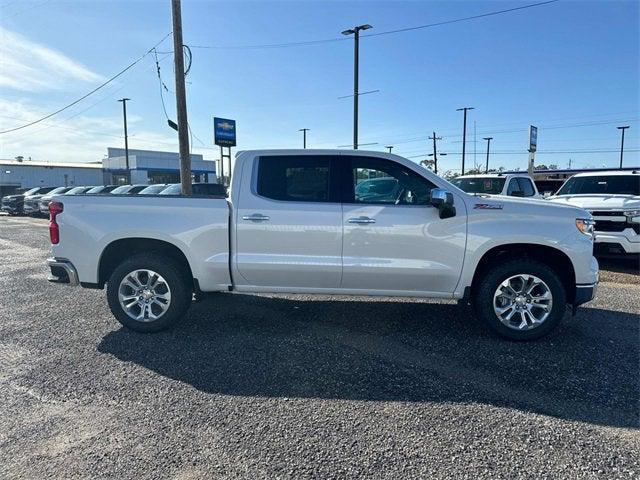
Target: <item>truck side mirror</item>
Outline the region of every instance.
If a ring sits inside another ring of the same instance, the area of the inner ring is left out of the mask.
[[[431,197],[430,202],[432,206],[438,208],[440,218],[444,219],[452,217],[456,215],[456,210],[454,205],[453,194],[449,192],[444,189],[439,188],[435,188],[431,190]]]

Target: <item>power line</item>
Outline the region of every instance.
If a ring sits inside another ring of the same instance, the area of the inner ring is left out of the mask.
[[[419,26],[402,28],[394,30],[374,33],[362,35],[362,37],[371,37],[392,34],[439,26],[477,19],[511,12],[540,6],[555,3],[560,0],[550,0],[541,2],[492,12],[466,17],[450,20],[428,24]]]
[[[536,154],[585,154],[608,153],[618,153],[620,149],[594,149],[592,150],[568,150],[546,151],[536,151]],[[526,154],[527,150],[515,150],[513,151],[492,151],[491,154],[515,155],[520,154]],[[407,158],[423,158],[429,153],[424,153],[420,155],[415,155],[404,157]],[[640,149],[625,149],[625,152],[640,152]],[[455,155],[461,154],[461,152],[451,152]]]
[[[129,78],[125,83],[118,88],[106,94],[101,98],[95,102],[90,104],[85,108],[69,116],[58,121],[60,122],[67,122],[75,118],[98,105],[108,100],[121,91],[128,87],[127,83],[131,81]],[[78,129],[58,124],[53,124],[44,122],[45,127],[35,131],[19,133],[17,137],[12,137],[12,139],[24,137],[26,135],[34,136],[51,128],[60,128],[75,132]],[[107,134],[102,132],[87,130],[83,127],[81,132],[113,137],[121,139],[124,137],[117,135]],[[24,118],[3,116],[6,118],[23,121],[25,120]],[[166,55],[159,59],[159,63],[163,61],[170,55]],[[131,135],[133,138],[135,135]]]
[[[163,90],[170,91],[164,82],[161,77],[161,72],[159,62],[163,60],[158,60],[158,52],[154,47],[154,55],[155,59],[157,76],[159,84],[160,90],[160,97],[161,101],[162,109],[167,120],[170,120],[166,109],[166,105],[164,99],[164,94]],[[190,150],[193,143],[193,137],[204,147],[207,145],[194,133],[189,123],[188,128],[191,139],[190,144]],[[188,65],[185,70],[185,76],[188,74],[192,64],[192,55],[191,51],[188,46],[184,45],[185,49],[188,53],[187,55],[188,59]],[[167,54],[167,56],[173,53],[173,52]]]
[[[558,0],[547,0],[547,1],[530,4],[512,8],[489,12],[482,14],[454,19],[428,24],[411,27],[401,28],[387,31],[368,34],[363,34],[362,37],[372,37],[399,33],[439,26],[478,19],[482,18],[545,5],[557,2]],[[280,48],[317,45],[321,44],[341,42],[349,39],[345,37],[337,38],[331,38],[315,40],[267,44],[224,46],[191,45],[191,48],[208,49],[230,49],[234,50],[247,49]]]
[[[637,122],[640,118],[639,116],[634,118],[620,119],[609,121],[596,121],[579,123],[550,125],[546,126],[542,125],[539,126],[539,131],[548,130],[585,127],[616,124],[622,122]],[[518,129],[495,130],[488,130],[478,131],[477,134],[482,135],[488,135],[510,133],[528,132],[528,128],[516,128]],[[395,145],[410,143],[420,142],[424,141],[424,137],[412,137],[402,140],[391,141],[389,136],[386,136],[387,142],[380,142],[383,143],[392,143]],[[443,139],[461,138],[461,134],[443,135]],[[449,143],[462,143],[460,142],[453,141]],[[396,139],[399,135],[394,136]],[[328,142],[323,143],[328,145]],[[374,137],[367,137],[372,139]]]
[[[78,99],[55,111],[36,120],[23,125],[6,130],[0,132],[0,134],[3,134],[26,128],[41,122],[58,114],[77,104],[86,98],[90,96],[104,87],[122,75],[142,60],[156,48],[159,45],[170,36],[172,32],[170,32],[165,36],[149,50],[136,60],[119,72],[100,85]]]
[[[160,90],[160,96],[162,108],[164,113],[167,120],[169,120],[169,117],[167,113],[166,106],[164,100],[163,92],[163,88],[168,91],[168,89],[162,80],[160,71],[160,67],[156,49],[153,49],[155,59],[156,69]]]

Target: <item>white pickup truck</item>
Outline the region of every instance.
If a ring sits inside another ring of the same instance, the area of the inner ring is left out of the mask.
[[[113,196],[58,196],[50,203],[51,281],[107,289],[107,301],[115,317],[125,326],[143,332],[160,331],[180,321],[193,299],[207,292],[251,292],[429,297],[455,299],[472,304],[477,317],[499,334],[511,339],[530,340],[547,334],[561,321],[568,305],[575,307],[592,299],[598,282],[598,264],[593,255],[592,217],[581,209],[526,199],[474,197],[419,166],[399,156],[377,152],[330,150],[268,150],[238,153],[229,197]],[[399,184],[393,196],[371,188],[371,180],[392,178]]]
[[[505,196],[542,199],[543,197],[539,192],[533,180],[528,174],[524,173],[512,174],[514,173],[493,173],[489,174],[467,175],[456,177],[452,182],[453,184],[464,191],[471,194],[492,195],[500,195]]]
[[[568,179],[554,196],[549,197],[549,201],[559,204],[570,205],[585,209],[591,213],[595,221],[595,249],[596,253],[640,254],[640,170],[612,170],[604,171],[579,173]]]

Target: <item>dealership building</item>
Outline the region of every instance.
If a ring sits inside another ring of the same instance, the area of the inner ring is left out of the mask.
[[[99,161],[86,163],[72,162],[47,162],[27,160],[21,157],[11,160],[0,160],[0,196],[12,193],[17,190],[41,186],[71,186],[133,183],[138,184],[179,183],[179,153],[129,149],[129,168],[130,178],[127,174],[125,150],[120,148],[108,148],[106,157]],[[192,177],[195,182],[217,183],[215,162],[203,159],[202,155],[191,154]]]
[[[180,179],[179,174],[179,153],[142,150],[135,150],[129,149],[129,160],[130,184],[179,183]],[[120,148],[108,148],[108,156],[101,161],[104,172],[104,184],[122,184],[127,183],[127,175],[125,149]],[[215,161],[204,160],[202,155],[191,154],[191,169],[194,182],[217,183]]]

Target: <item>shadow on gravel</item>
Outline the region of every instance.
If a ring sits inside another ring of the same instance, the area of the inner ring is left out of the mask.
[[[597,258],[601,270],[605,270],[620,273],[640,275],[640,255],[630,254],[626,255],[598,255]]]
[[[549,337],[534,343],[517,343],[505,341],[488,334],[471,319],[468,311],[455,305],[404,301],[307,301],[258,296],[218,294],[192,306],[182,326],[169,332],[146,335],[120,329],[105,336],[99,346],[99,351],[111,354],[123,361],[134,362],[161,375],[189,384],[202,391],[228,395],[415,402],[475,402],[543,414],[565,419],[618,427],[635,427],[639,425],[638,408],[639,316],[597,309],[582,309],[578,317],[565,319],[564,325]]]

